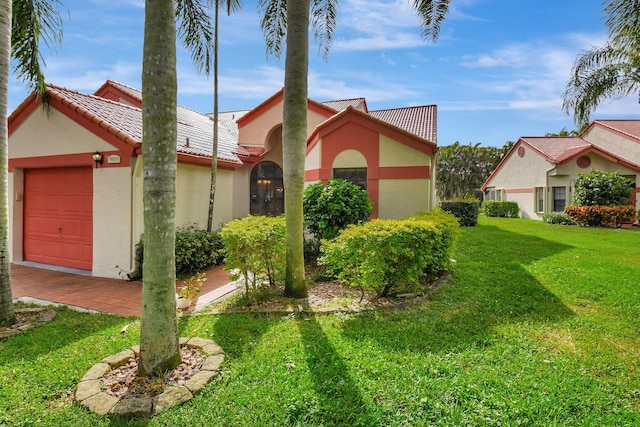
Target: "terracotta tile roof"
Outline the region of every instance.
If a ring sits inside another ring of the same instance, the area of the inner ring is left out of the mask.
[[[106,85],[110,85],[116,88],[126,94],[138,100],[142,101],[142,94],[141,90],[136,89],[127,85],[111,80],[107,80]]]
[[[519,138],[525,143],[537,151],[545,157],[552,163],[558,164],[570,158],[583,151],[590,149],[592,146],[590,143],[579,137],[574,137],[550,136],[548,137],[525,137]]]
[[[48,84],[50,94],[89,120],[117,135],[123,139],[129,138],[131,143],[142,143],[142,110],[138,108],[92,95],[85,94]],[[213,128],[212,118],[184,107],[178,106],[177,110],[178,128],[177,152],[202,157],[211,157],[212,152]],[[219,137],[218,158],[235,163],[241,163],[235,152],[237,145],[237,126],[234,121],[227,119],[219,121]]]
[[[321,102],[325,105],[337,111],[341,111],[345,109],[350,106],[354,108],[364,112],[368,112],[365,98],[351,98],[353,99],[336,100]]]
[[[437,105],[420,106],[370,111],[369,114],[376,118],[391,124],[429,141],[437,143]]]
[[[640,120],[596,120],[592,123],[595,125],[600,125],[609,129],[614,130],[638,140],[640,143]]]

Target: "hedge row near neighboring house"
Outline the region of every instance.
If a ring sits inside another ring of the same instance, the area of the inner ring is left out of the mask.
[[[515,218],[519,217],[519,207],[517,202],[511,201],[503,201],[487,200],[483,202],[482,206],[484,213],[487,217],[498,217]]]
[[[432,279],[450,269],[453,247],[458,235],[458,227],[453,220],[422,219],[418,217],[401,220],[390,220],[376,219],[362,225],[346,227],[334,240],[322,240],[321,253],[318,263],[324,267],[326,275],[346,284],[360,288],[374,291],[381,296],[404,292],[414,292],[420,288],[423,279]]]
[[[475,199],[458,199],[454,200],[441,202],[441,207],[443,211],[453,214],[458,219],[460,226],[473,226],[477,225],[479,212],[479,200]]]
[[[571,219],[567,214],[559,212],[552,212],[543,214],[542,218],[543,222],[550,224],[561,225],[573,226],[577,225],[576,222]]]
[[[275,285],[276,281],[284,278],[286,245],[285,220],[284,216],[275,217],[257,216],[248,216],[243,218],[232,220],[223,227],[220,233],[224,246],[226,269],[232,272],[234,279],[242,278],[245,283],[246,294],[257,291],[263,284]]]
[[[175,245],[175,256],[176,276],[180,278],[188,278],[213,266],[220,264],[224,258],[222,241],[218,232],[210,232],[192,227],[176,230]],[[136,268],[132,273],[128,274],[129,280],[141,280],[143,276],[144,250],[144,238],[135,247]]]
[[[596,226],[614,227],[619,228],[625,223],[629,222],[637,215],[634,206],[578,206],[572,205],[565,208],[564,213],[577,224],[581,226]]]

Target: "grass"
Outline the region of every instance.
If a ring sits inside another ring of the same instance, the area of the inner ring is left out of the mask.
[[[478,227],[465,228],[456,253],[457,263],[450,282],[431,295],[429,302],[406,311],[355,314],[276,316],[250,314],[186,317],[180,320],[181,335],[211,337],[225,349],[228,357],[219,376],[194,399],[149,420],[127,420],[99,417],[71,402],[68,396],[87,369],[97,360],[136,343],[139,330],[138,320],[62,310],[54,321],[29,332],[0,342],[0,425],[111,426],[315,426],[514,425],[610,426],[640,425],[640,233],[635,230],[591,229],[555,226],[533,221],[481,217]],[[119,330],[130,322],[128,332],[122,337]]]

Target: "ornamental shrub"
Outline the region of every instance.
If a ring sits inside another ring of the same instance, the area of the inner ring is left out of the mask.
[[[581,226],[603,226],[620,228],[623,224],[628,222],[634,218],[635,210],[634,206],[576,206],[572,205],[567,207],[564,211],[571,220]]]
[[[577,225],[576,222],[571,219],[566,213],[556,212],[548,213],[543,214],[542,219],[545,223],[551,224],[572,226],[570,225]]]
[[[418,289],[422,279],[435,277],[451,267],[451,255],[458,228],[446,223],[411,218],[402,220],[388,220],[376,219],[362,225],[350,225],[333,240],[322,240],[321,249],[322,254],[318,262],[325,267],[325,274],[341,282],[364,289],[372,290],[382,297],[400,291],[412,291]]]
[[[458,219],[460,226],[473,226],[477,225],[479,212],[479,200],[475,199],[458,199],[454,200],[441,202],[441,207],[443,211],[451,213]]]
[[[234,279],[244,278],[246,293],[256,292],[263,284],[273,285],[284,277],[285,267],[286,240],[285,231],[285,216],[274,217],[258,216],[249,216],[243,218],[232,220],[224,226],[220,233],[224,246],[226,269],[233,272]]]
[[[312,184],[305,189],[303,197],[303,209],[306,228],[313,234],[322,239],[330,239],[336,237],[338,232],[350,224],[360,224],[366,221],[372,213],[373,207],[367,191],[348,181],[341,179],[330,179],[325,186],[321,183]]]
[[[633,182],[630,179],[620,176],[618,172],[607,172],[596,170],[592,170],[585,174],[579,174],[575,182],[575,191],[572,204],[580,206],[607,206],[626,205],[631,194]]]
[[[193,227],[176,230],[175,247],[175,258],[176,276],[179,278],[188,278],[213,266],[220,264],[223,258],[223,246],[222,241],[218,232],[211,232]],[[142,238],[135,248],[136,268],[132,273],[128,274],[129,280],[142,280],[143,276],[144,248],[144,241]]]
[[[484,212],[487,217],[498,217],[515,218],[519,217],[519,207],[517,202],[511,201],[503,201],[487,200],[483,202],[482,207]]]

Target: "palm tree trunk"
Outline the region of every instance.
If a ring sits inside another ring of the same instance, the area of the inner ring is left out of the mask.
[[[146,0],[145,9],[144,48],[142,82],[143,144],[143,161],[144,249],[143,283],[139,376],[158,375],[177,366],[180,362],[175,295],[175,218],[177,158],[176,151],[177,129],[177,99],[176,40],[174,10],[174,0]]]
[[[283,173],[285,192],[286,236],[286,264],[285,295],[297,298],[307,297],[304,268],[303,239],[303,215],[302,204],[304,181],[306,142],[307,141],[308,63],[309,48],[308,35],[310,0],[287,1],[287,24],[284,103],[283,110]]]
[[[219,14],[219,0],[214,0],[214,57],[213,61],[214,87],[214,101],[213,124],[212,162],[211,169],[211,179],[207,228],[208,233],[212,231],[214,212],[214,205],[216,188],[217,174],[217,165],[218,155],[217,157],[218,145],[219,108],[218,85],[218,42]]]
[[[0,234],[0,326],[6,326],[14,323],[15,317],[12,300],[10,273],[8,233],[9,220],[8,215],[8,130],[7,122],[8,111],[8,84],[10,67],[11,45],[11,36],[12,0],[2,0],[0,4],[0,111]]]

